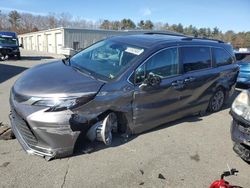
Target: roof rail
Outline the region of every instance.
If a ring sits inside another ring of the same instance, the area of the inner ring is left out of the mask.
[[[188,41],[196,39],[201,40],[205,40],[212,41],[220,43],[224,43],[224,41],[220,40],[207,38],[205,37],[201,38],[197,37],[187,37],[185,38],[180,39],[183,40],[188,40]]]
[[[186,36],[180,33],[178,33],[163,31],[151,31],[153,32],[149,31],[151,32],[146,32],[143,34],[152,35],[157,34],[162,35],[177,36]]]

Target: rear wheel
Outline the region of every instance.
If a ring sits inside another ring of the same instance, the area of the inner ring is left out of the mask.
[[[223,106],[225,99],[225,95],[223,90],[222,89],[218,89],[211,98],[209,104],[208,110],[211,112],[216,112],[220,110],[221,110],[221,109]]]

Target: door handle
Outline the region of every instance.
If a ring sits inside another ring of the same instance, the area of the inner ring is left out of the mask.
[[[172,86],[174,86],[174,87],[183,85],[184,81],[182,80],[179,80],[172,82]]]
[[[174,86],[178,86],[178,83],[176,82],[172,82],[172,84],[170,85]]]
[[[194,81],[196,79],[193,77],[187,77],[189,78],[185,78],[184,81],[185,83]]]

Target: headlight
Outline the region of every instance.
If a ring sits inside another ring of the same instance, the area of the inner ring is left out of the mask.
[[[240,116],[246,120],[250,121],[250,110],[249,95],[247,91],[242,91],[236,98],[233,103],[231,108],[234,113]]]
[[[81,97],[77,98],[75,97],[67,98],[57,98],[49,99],[39,100],[33,103],[32,105],[38,106],[42,106],[51,107],[45,112],[49,112],[62,111],[64,110],[76,108],[88,102],[93,99],[95,95],[90,95]]]

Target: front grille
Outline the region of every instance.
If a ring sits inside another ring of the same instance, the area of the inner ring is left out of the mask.
[[[15,125],[14,125],[21,135],[25,141],[28,145],[35,145],[37,144],[37,140],[36,138],[30,129],[26,121],[23,119],[22,118],[19,114],[17,114],[15,110],[12,110],[12,118],[14,122]]]
[[[0,53],[4,54],[3,55],[7,54],[11,54],[12,53],[12,49],[10,48],[1,48],[0,51]]]

